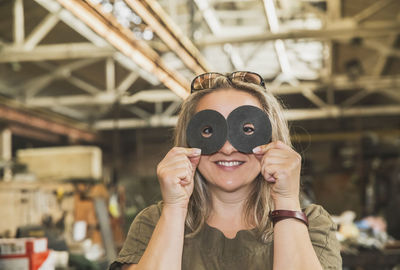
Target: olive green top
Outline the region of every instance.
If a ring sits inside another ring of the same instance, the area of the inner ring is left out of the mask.
[[[185,238],[183,250],[182,270],[262,270],[268,270],[273,268],[273,230],[268,236],[266,243],[263,243],[256,238],[256,229],[239,231],[234,239],[226,238],[222,232],[206,224],[200,232],[192,238]],[[312,244],[321,263],[324,269],[342,269],[342,263],[340,255],[340,247],[335,234],[336,226],[332,221],[329,215],[321,206],[315,205],[310,205],[304,210],[309,220],[309,232]],[[116,261],[112,264],[111,269],[118,269],[121,264],[128,263],[138,263],[145,250],[150,239],[153,231],[161,215],[162,203],[158,203],[148,207],[138,214],[131,226],[126,240],[122,249]]]

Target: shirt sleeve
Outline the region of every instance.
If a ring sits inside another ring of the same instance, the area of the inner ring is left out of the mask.
[[[161,213],[161,201],[160,203],[152,205],[146,208],[139,213],[134,220],[131,225],[126,239],[122,248],[117,258],[111,265],[110,269],[118,269],[123,264],[137,264],[142,256],[149,242],[156,225],[160,217]]]
[[[312,244],[321,264],[324,269],[336,269],[342,269],[342,259],[340,253],[340,244],[336,237],[336,233],[337,227],[326,210],[321,206],[312,204],[305,209],[305,212],[309,220],[309,232]]]

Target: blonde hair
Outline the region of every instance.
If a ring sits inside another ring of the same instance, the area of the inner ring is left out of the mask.
[[[281,103],[272,95],[272,93],[257,85],[243,82],[234,82],[223,76],[215,78],[213,88],[198,91],[192,94],[183,102],[175,131],[174,142],[176,146],[187,147],[186,136],[186,129],[190,120],[195,113],[197,105],[201,98],[210,93],[216,91],[223,89],[232,89],[245,92],[256,98],[259,102],[263,111],[265,111],[270,120],[272,128],[272,141],[279,140],[291,146],[288,125],[283,115]],[[265,241],[268,236],[268,229],[272,226],[268,218],[269,211],[272,209],[272,202],[270,196],[270,187],[261,174],[256,177],[252,191],[249,195],[245,205],[244,216],[246,221],[256,227],[261,241]],[[197,170],[195,176],[194,190],[189,202],[188,211],[186,219],[186,226],[190,231],[185,237],[193,237],[199,232],[210,215],[212,208],[212,203],[210,194],[206,182]]]

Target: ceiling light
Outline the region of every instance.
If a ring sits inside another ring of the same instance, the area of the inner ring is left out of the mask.
[[[113,10],[113,6],[112,4],[107,2],[108,3],[103,4],[102,7],[103,12],[107,13],[111,13]]]
[[[142,36],[144,40],[152,40],[154,35],[151,29],[147,28],[143,31]]]

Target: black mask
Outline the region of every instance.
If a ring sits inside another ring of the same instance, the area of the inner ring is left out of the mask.
[[[215,153],[224,145],[227,139],[238,151],[245,153],[252,153],[252,149],[257,146],[269,143],[271,140],[272,129],[268,116],[260,109],[254,106],[245,105],[237,108],[230,113],[226,120],[219,112],[212,110],[204,110],[195,114],[190,121],[186,130],[187,142],[190,147],[201,148],[202,154],[207,155]]]

